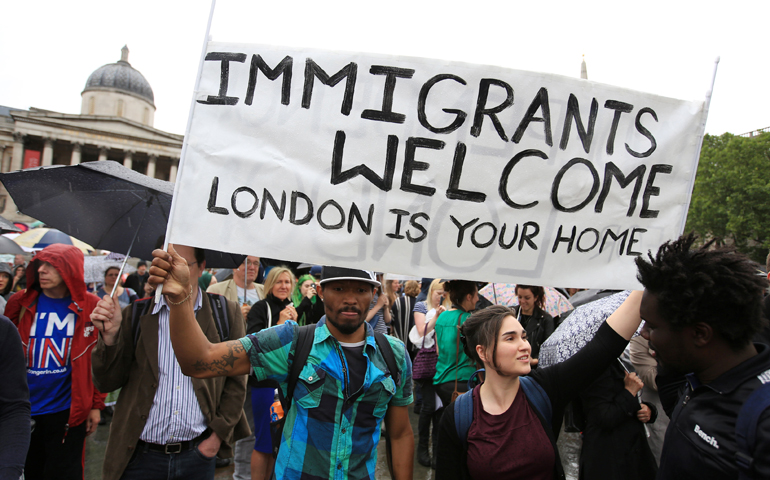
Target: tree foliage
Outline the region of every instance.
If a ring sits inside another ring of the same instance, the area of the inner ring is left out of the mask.
[[[764,265],[770,245],[770,132],[756,137],[740,137],[726,133],[720,136],[705,135],[687,221],[686,231],[694,231],[705,239],[714,238],[720,244],[733,244],[739,250]]]

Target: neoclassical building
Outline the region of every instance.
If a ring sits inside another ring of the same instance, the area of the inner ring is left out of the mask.
[[[175,181],[184,136],[161,131],[153,127],[155,108],[153,90],[142,74],[128,63],[128,49],[125,45],[121,51],[121,58],[118,62],[104,65],[90,75],[81,94],[81,114],[69,114],[34,108],[23,111],[0,105],[0,171],[5,172],[42,165],[72,165],[87,161],[114,160],[136,171],[161,180]],[[12,220],[29,220],[18,212],[6,190],[0,186],[0,215]]]

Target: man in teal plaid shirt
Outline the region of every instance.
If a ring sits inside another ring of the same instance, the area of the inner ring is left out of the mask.
[[[326,315],[317,325],[309,358],[303,368],[294,393],[294,400],[287,416],[276,466],[276,479],[374,479],[381,422],[384,418],[391,441],[394,477],[399,480],[412,478],[414,447],[414,438],[407,409],[412,400],[411,362],[401,341],[387,336],[400,372],[386,375],[386,362],[365,319],[377,282],[372,274],[361,270],[325,266],[318,292],[325,304]],[[169,253],[156,249],[149,282],[156,285],[161,282],[170,308],[170,328],[172,345],[183,373],[198,378],[246,374],[252,370],[258,379],[275,379],[285,389],[299,327],[292,321],[237,340],[214,344],[208,341],[195,320],[192,305],[188,300],[191,287],[186,261],[169,245]],[[115,312],[99,308],[94,319],[102,318],[107,329]]]

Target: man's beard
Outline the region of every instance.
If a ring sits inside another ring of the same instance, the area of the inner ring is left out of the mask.
[[[361,313],[359,309],[355,307],[345,307],[335,312],[338,314],[344,312],[353,312],[357,313],[361,316],[361,320],[355,324],[342,324],[333,319],[327,315],[327,321],[333,325],[340,333],[347,335],[354,333],[358,330],[365,320]]]

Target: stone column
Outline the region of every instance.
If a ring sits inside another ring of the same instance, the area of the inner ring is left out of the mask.
[[[5,153],[7,149],[7,145],[3,145],[0,149],[0,172],[6,172],[10,170],[6,169],[5,162]]]
[[[14,141],[10,171],[14,171],[22,169],[23,163],[24,143],[24,139],[26,135],[18,132],[14,132],[13,135]]]
[[[178,165],[179,159],[173,159],[172,157],[169,175],[169,181],[173,184],[176,180],[178,169]]]
[[[44,137],[44,145],[41,163],[42,166],[47,166],[52,165],[53,155],[53,146],[55,139],[51,137]]]
[[[107,154],[108,148],[104,146],[103,146],[99,148],[99,154],[98,161],[103,161],[107,160]]]
[[[71,160],[70,165],[76,165],[81,163],[81,156],[83,144],[82,142],[72,142],[72,149]]]
[[[128,151],[125,151],[124,159],[123,163],[124,167],[129,168],[127,169],[132,169],[132,157],[135,152],[131,150],[126,150]]]
[[[154,154],[150,154],[148,160],[147,168],[146,170],[146,174],[148,177],[155,178],[156,167],[157,159],[157,155]]]

